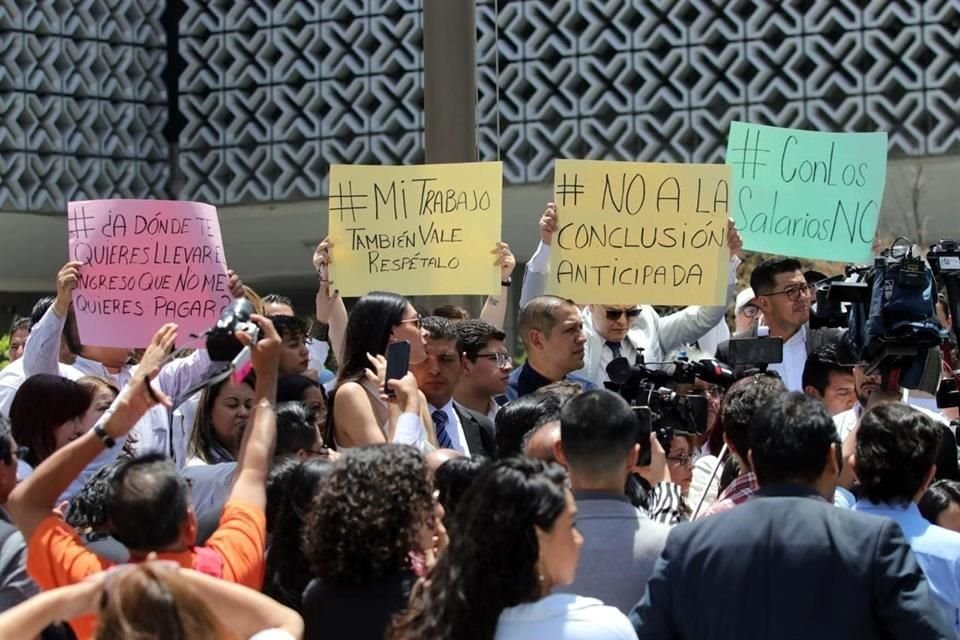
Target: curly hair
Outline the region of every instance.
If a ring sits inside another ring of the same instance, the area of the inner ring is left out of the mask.
[[[92,540],[100,539],[106,537],[109,523],[106,513],[107,500],[112,486],[120,470],[126,463],[126,459],[119,459],[100,468],[84,485],[72,499],[64,519],[80,533],[85,534]]]
[[[434,516],[432,492],[424,459],[417,450],[408,446],[387,444],[366,446],[351,450],[340,460],[335,463],[329,476],[322,484],[304,521],[302,549],[315,574],[327,584],[335,586],[361,586],[410,567],[409,553],[418,550],[417,536],[421,526],[431,524]]]
[[[509,458],[492,465],[470,486],[454,516],[455,535],[433,569],[424,588],[412,598],[410,608],[395,618],[389,637],[395,640],[438,640],[452,638],[459,640],[492,640],[500,614],[506,608],[538,600],[540,587],[536,565],[540,552],[536,529],[550,531],[566,507],[566,473],[561,467],[528,458]]]

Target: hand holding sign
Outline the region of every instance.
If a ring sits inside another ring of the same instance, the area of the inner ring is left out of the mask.
[[[550,201],[546,207],[543,214],[540,219],[538,226],[540,231],[541,240],[544,245],[549,246],[552,244],[554,234],[557,230],[557,217],[556,204]]]
[[[743,242],[739,232],[736,227],[735,222],[732,218],[728,220],[728,230],[727,243],[730,253],[731,258],[739,256],[740,253],[743,247]]]
[[[490,252],[498,256],[494,264],[500,268],[500,273],[501,281],[505,281],[511,277],[516,265],[516,260],[510,249],[509,245],[504,242],[498,242],[496,248]]]
[[[58,272],[57,279],[57,293],[54,304],[54,309],[58,316],[62,317],[67,314],[71,302],[73,290],[77,287],[79,280],[79,273],[82,263],[75,261],[71,261],[66,263],[62,269]]]

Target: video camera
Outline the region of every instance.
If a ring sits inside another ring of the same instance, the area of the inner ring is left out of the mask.
[[[946,303],[950,313],[951,327],[955,340],[960,340],[960,243],[954,240],[942,239],[938,243],[931,246],[927,254],[927,261],[935,277],[946,291]],[[952,373],[952,377],[944,378],[941,382],[936,395],[938,407],[960,407],[960,372],[956,368],[949,344],[945,341],[943,351],[944,360]]]
[[[706,396],[700,393],[682,394],[664,386],[670,384],[692,384],[698,378],[711,383],[726,387],[734,382],[733,371],[724,364],[712,359],[690,361],[682,354],[676,361],[662,364],[670,366],[662,369],[646,367],[642,355],[638,357],[638,362],[632,366],[626,358],[620,357],[610,362],[606,370],[610,380],[604,386],[618,394],[634,407],[648,407],[650,414],[651,426],[664,448],[669,450],[669,442],[675,433],[698,435],[703,434],[707,428],[708,405]]]
[[[933,272],[905,239],[899,238],[875,260],[872,265],[848,267],[845,275],[828,279],[817,284],[817,315],[821,320],[832,317],[830,324],[820,326],[849,326],[844,339],[856,362],[864,362],[868,373],[880,371],[883,389],[893,391],[900,387],[915,388],[921,382],[927,350],[940,345],[945,336],[937,320],[935,306],[936,295]],[[841,303],[847,303],[849,311],[844,319]]]
[[[253,305],[246,299],[240,298],[232,302],[223,309],[217,323],[207,332],[206,348],[212,362],[232,362],[243,348],[235,336],[236,331],[246,332],[255,342],[259,336],[259,327],[249,319],[254,311]]]

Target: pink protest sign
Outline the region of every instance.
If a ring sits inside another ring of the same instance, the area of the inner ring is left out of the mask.
[[[73,301],[81,341],[86,345],[130,348],[145,347],[155,332],[166,322],[177,322],[182,343],[191,334],[201,334],[215,323],[223,307],[231,300],[226,265],[216,209],[210,205],[194,202],[114,199],[72,202],[68,205],[69,260],[83,263]]]

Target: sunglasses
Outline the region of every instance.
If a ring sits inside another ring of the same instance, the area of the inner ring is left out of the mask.
[[[398,321],[397,324],[402,324],[413,323],[417,330],[422,328],[422,318],[419,314],[414,318],[406,319]]]
[[[642,311],[638,306],[630,309],[616,309],[604,308],[607,320],[612,321],[617,321],[625,314],[627,318],[632,319],[638,317]]]

